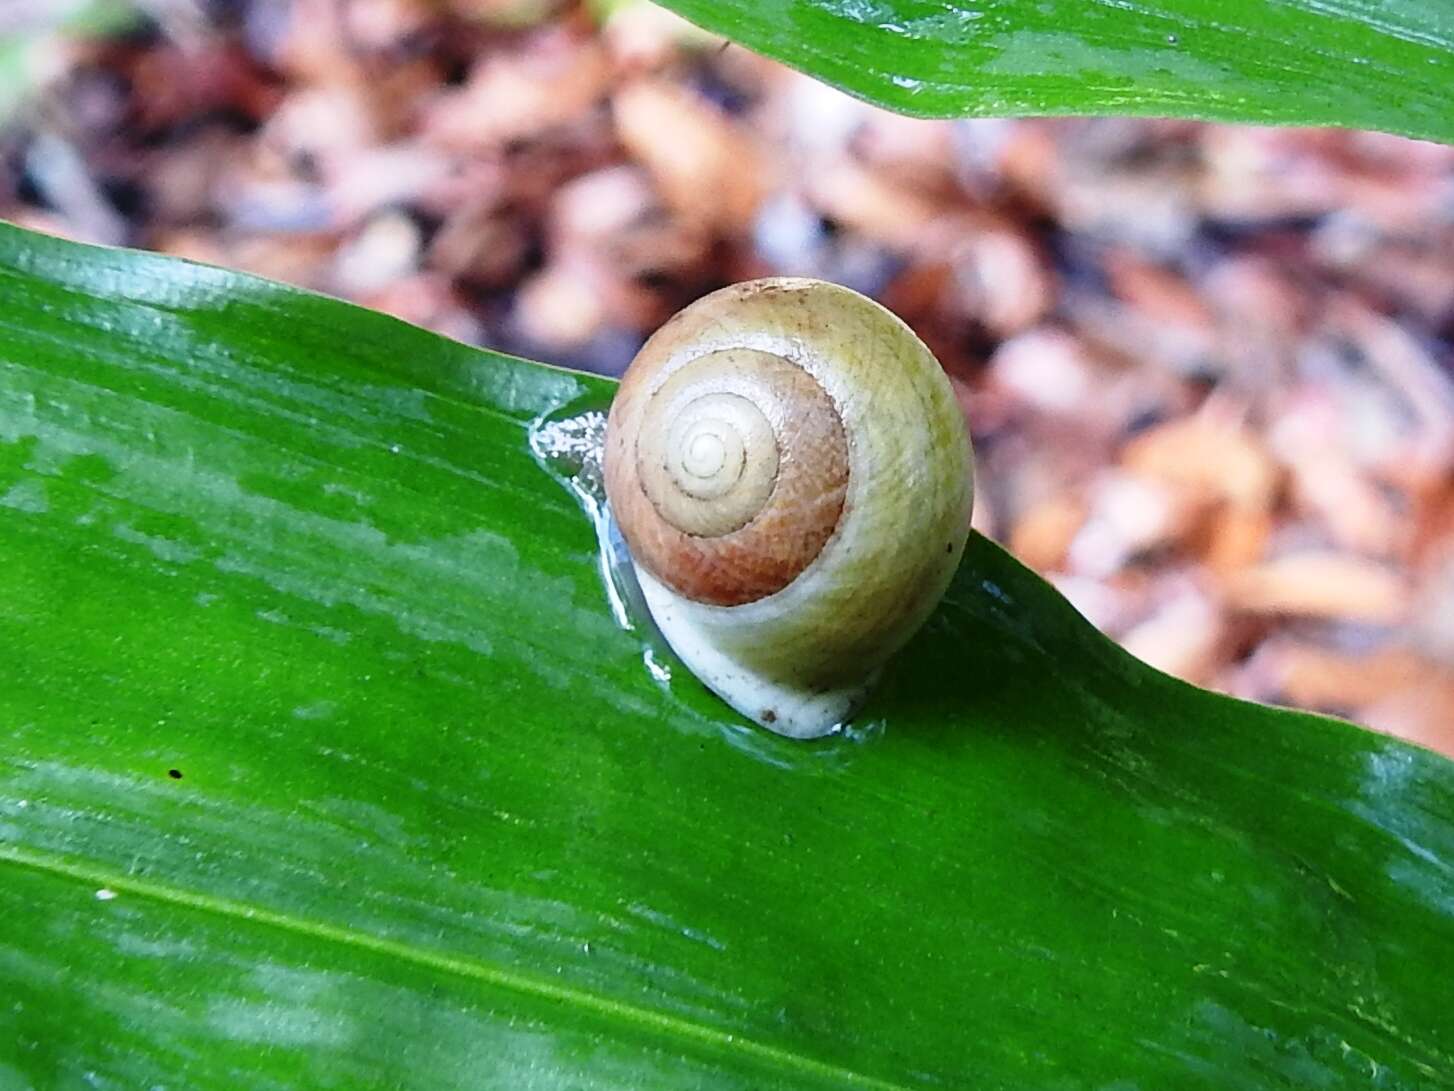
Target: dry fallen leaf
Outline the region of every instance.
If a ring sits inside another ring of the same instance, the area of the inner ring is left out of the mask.
[[[1228,606],[1248,612],[1292,615],[1387,625],[1399,624],[1407,619],[1410,602],[1409,589],[1397,571],[1386,565],[1349,554],[1307,551],[1290,554],[1227,575],[1222,584]]]
[[[687,219],[725,231],[742,231],[749,225],[759,203],[761,187],[768,181],[765,162],[751,138],[732,121],[689,90],[654,79],[642,79],[618,89],[612,101],[617,136],[630,154],[641,162],[652,175],[666,203]]]

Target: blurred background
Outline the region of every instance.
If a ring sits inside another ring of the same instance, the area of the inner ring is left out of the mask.
[[[584,4],[539,0],[0,0],[0,218],[88,242],[136,246],[255,272],[355,300],[467,342],[617,375],[648,333],[682,304],[731,281],[775,273],[821,276],[872,294],[907,319],[946,364],[970,421],[981,463],[976,524],[1046,576],[1096,625],[1156,667],[1239,696],[1331,712],[1454,754],[1454,149],[1372,133],[1259,129],[1149,120],[919,121],[879,111],[689,26],[643,0]]]

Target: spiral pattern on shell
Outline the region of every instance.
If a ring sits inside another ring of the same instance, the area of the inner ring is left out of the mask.
[[[914,633],[946,590],[964,548],[972,499],[971,452],[964,422],[948,380],[927,347],[892,313],[855,292],[819,281],[775,278],[731,286],[693,303],[654,333],[629,367],[612,404],[605,441],[605,479],[610,507],[630,550],[645,601],[659,629],[694,674],[741,712],[783,734],[806,737],[826,732],[857,708],[882,663]]]
[[[739,605],[768,596],[790,583],[818,554],[840,521],[848,477],[848,444],[841,418],[829,395],[807,371],[778,355],[749,348],[727,348],[695,357],[654,384],[642,407],[634,450],[609,461],[618,520],[633,531],[629,540],[635,556],[669,586],[692,600],[719,605]]]

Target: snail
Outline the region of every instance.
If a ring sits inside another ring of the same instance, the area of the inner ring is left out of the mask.
[[[960,408],[937,360],[908,327],[884,307],[849,289],[808,278],[771,278],[729,286],[689,305],[652,334],[626,371],[609,412],[604,451],[606,494],[652,617],[677,656],[713,691],[741,714],[780,734],[804,739],[829,733],[856,713],[887,659],[917,631],[945,593],[966,545],[973,496],[971,446]]]

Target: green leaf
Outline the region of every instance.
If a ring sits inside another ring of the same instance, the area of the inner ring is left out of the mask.
[[[780,0],[661,0],[692,21],[881,106],[918,116],[1156,115],[1263,123],[1350,126],[1454,142],[1454,7],[1444,0],[1067,0]]]
[[[1238,703],[1184,686],[1136,663],[1097,634],[1051,589],[986,540],[976,538],[946,604],[890,671],[855,733],[808,745],[750,728],[678,669],[664,686],[645,669],[641,643],[610,620],[589,522],[531,456],[526,429],[539,415],[609,397],[609,383],[477,351],[344,304],[247,277],[155,256],[93,249],[0,228],[0,1066],[0,1087],[355,1088],[1448,1088],[1454,1052],[1448,976],[1454,949],[1454,764],[1344,724]]]

